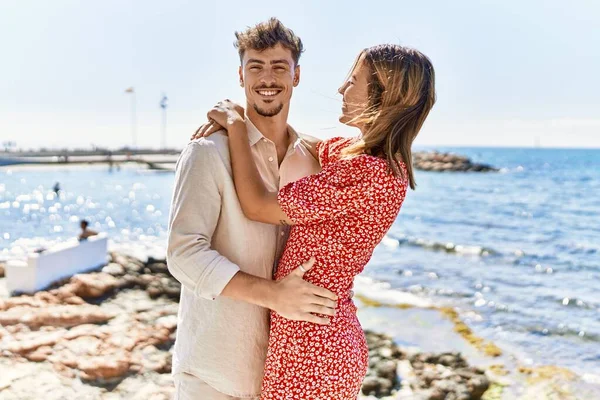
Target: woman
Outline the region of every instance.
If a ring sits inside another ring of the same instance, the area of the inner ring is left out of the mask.
[[[288,184],[277,193],[270,193],[265,187],[252,158],[242,108],[228,101],[221,102],[207,114],[212,122],[200,128],[198,136],[206,136],[223,127],[228,131],[234,179],[242,209],[250,219],[266,223],[294,225],[284,253],[278,265],[275,279],[282,279],[306,260],[314,258],[317,264],[304,275],[307,281],[326,288],[338,294],[338,306],[328,325],[288,320],[272,311],[269,346],[261,395],[261,399],[356,399],[368,366],[368,348],[349,293],[355,276],[362,271],[376,247],[394,222],[404,200],[408,186],[415,189],[411,153],[411,146],[435,101],[434,71],[429,59],[418,51],[395,45],[380,45],[366,49],[360,53],[348,78],[339,91],[343,98],[341,122],[358,128],[362,134],[356,138],[335,138],[317,143],[314,148],[323,171]]]

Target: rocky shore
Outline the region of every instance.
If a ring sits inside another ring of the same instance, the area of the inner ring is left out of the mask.
[[[388,336],[365,330],[370,355],[368,375],[363,382],[362,394],[379,398],[390,396],[397,398],[432,400],[471,400],[480,399],[490,386],[490,381],[482,369],[470,366],[460,353],[433,353],[411,352],[399,348]]]
[[[158,400],[171,398],[174,390],[170,376],[172,349],[175,337],[180,286],[170,275],[164,260],[150,259],[144,262],[122,254],[112,254],[110,263],[99,271],[77,275],[33,295],[0,298],[0,380],[0,398],[5,399],[66,399],[70,398],[109,399],[129,398]],[[470,366],[459,353],[423,353],[400,348],[388,336],[366,330],[370,359],[370,368],[362,389],[362,399],[388,398],[425,399],[480,399],[491,384],[484,370]]]
[[[427,171],[442,172],[496,172],[499,170],[489,165],[474,163],[466,157],[450,153],[442,153],[434,151],[435,152],[417,152],[413,154],[413,164],[415,169]]]

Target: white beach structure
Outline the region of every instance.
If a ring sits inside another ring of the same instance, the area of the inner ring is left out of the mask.
[[[108,238],[104,233],[80,242],[66,242],[39,253],[29,255],[27,261],[17,260],[9,260],[5,265],[6,286],[9,293],[33,293],[46,288],[54,282],[73,275],[99,268],[107,263],[107,254]]]

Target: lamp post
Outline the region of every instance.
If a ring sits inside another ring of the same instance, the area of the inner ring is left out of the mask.
[[[162,122],[161,126],[162,140],[162,144],[161,142],[162,149],[166,149],[167,145],[166,140],[167,115],[167,113],[168,99],[166,95],[166,94],[163,93],[162,98],[159,104],[162,110]]]
[[[136,149],[137,145],[137,129],[136,106],[136,95],[134,87],[130,87],[124,92],[131,95],[131,126],[132,144],[132,148]]]

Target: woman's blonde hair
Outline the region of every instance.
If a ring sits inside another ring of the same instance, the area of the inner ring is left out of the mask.
[[[411,146],[435,102],[435,76],[432,64],[428,57],[414,49],[392,44],[372,46],[362,51],[357,58],[353,70],[362,59],[370,70],[368,86],[369,97],[367,109],[352,121],[364,126],[362,138],[344,150],[343,155],[347,157],[364,154],[385,158],[394,174],[407,179],[411,188],[415,189],[416,185],[413,172]],[[404,170],[399,167],[399,161],[403,161],[406,166],[408,176],[405,176]]]

